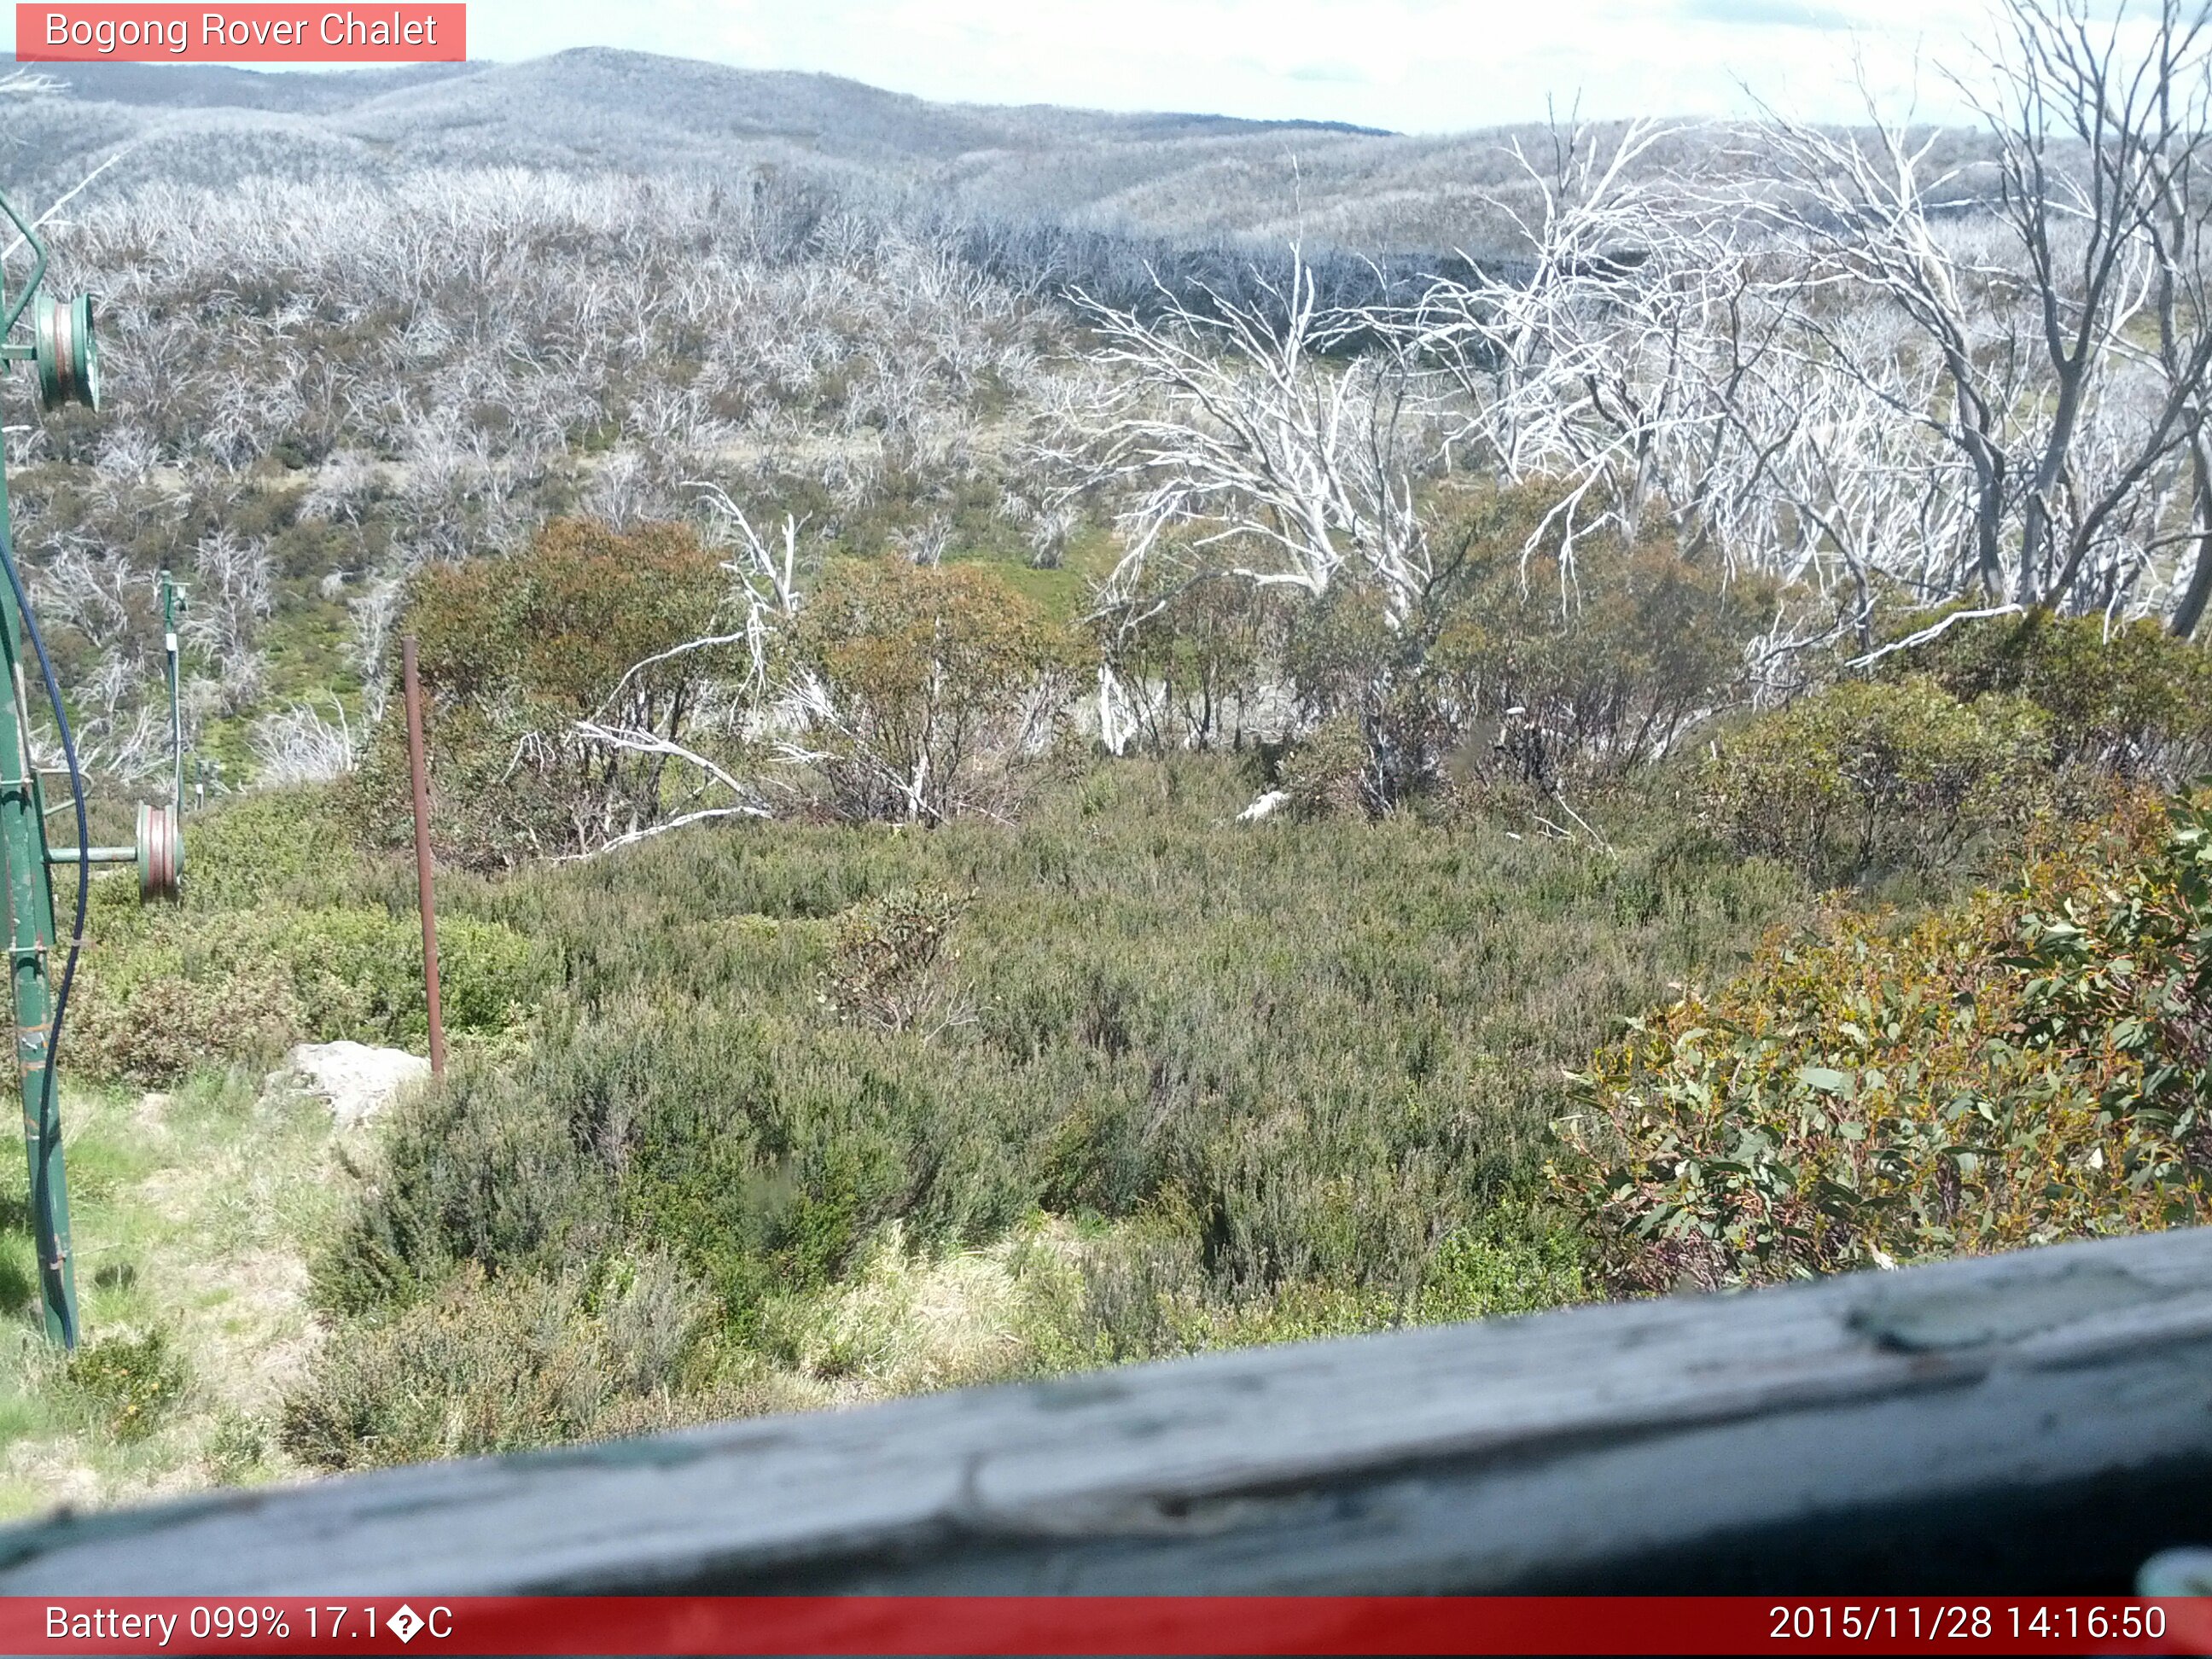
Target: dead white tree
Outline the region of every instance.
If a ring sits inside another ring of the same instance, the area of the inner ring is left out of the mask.
[[[1808,352],[1833,374],[1849,376],[1957,451],[1971,493],[1971,581],[2015,605],[2117,604],[2158,555],[2161,504],[2203,426],[2199,406],[2212,369],[2212,320],[2193,301],[2205,207],[2193,186],[2206,136],[2207,9],[2166,0],[2146,16],[2068,0],[2003,0],[2000,40],[1979,76],[1959,81],[1981,112],[1992,159],[1978,167],[1938,167],[1942,134],[1875,118],[1870,134],[1817,128],[1771,114],[1759,139],[1782,162],[1782,188],[1755,208],[1805,264],[1808,292],[1795,313]],[[1853,349],[1850,319],[1893,311],[1917,337],[1904,350],[1870,357]]]
[[[1895,421],[1921,424],[1957,453],[1965,465],[1972,509],[1966,567],[1952,580],[1977,580],[1993,590],[2002,583],[2002,537],[2016,469],[2010,429],[2028,393],[2030,363],[2011,273],[1977,260],[1973,246],[1940,216],[1967,193],[1959,173],[1930,171],[1942,135],[1883,121],[1869,96],[1869,131],[1822,129],[1773,114],[1753,139],[1779,168],[1779,188],[1746,204],[1763,217],[1803,276],[1804,288],[1793,312],[1797,353],[1816,379],[1850,378]],[[1868,314],[1899,316],[1913,331],[1902,348],[1866,357],[1856,349]]]
[[[892,543],[915,565],[933,567],[941,564],[952,543],[954,526],[951,517],[940,512],[933,514],[918,524],[901,528],[892,533]]]
[[[726,804],[705,806],[683,805],[665,815],[632,822],[618,831],[605,824],[577,826],[582,851],[563,856],[562,862],[591,858],[696,823],[734,817],[763,818],[774,816],[757,781],[740,778],[696,750],[650,730],[605,724],[589,720],[576,722],[573,736],[588,751],[623,754],[679,762],[694,770],[705,787],[718,787],[736,799]]]
[[[1109,591],[1130,590],[1170,529],[1188,529],[1191,547],[1223,550],[1229,573],[1262,586],[1288,586],[1319,597],[1349,568],[1378,591],[1393,626],[1401,625],[1432,585],[1437,573],[1416,497],[1418,483],[1437,464],[1442,449],[1406,348],[1374,328],[1371,316],[1322,308],[1313,274],[1295,247],[1287,285],[1261,284],[1262,299],[1248,303],[1206,289],[1194,305],[1163,288],[1158,321],[1078,295],[1077,303],[1101,343],[1091,356],[1103,395],[1085,424],[1097,447],[1085,477],[1130,493],[1123,520],[1129,545],[1108,585]]]
[[[1559,492],[1524,552],[1551,538],[1561,548],[1562,577],[1571,575],[1577,537],[1608,523],[1634,540],[1647,507],[1669,484],[1666,447],[1686,417],[1695,354],[1713,338],[1706,323],[1717,266],[1680,200],[1662,201],[1642,168],[1652,150],[1678,130],[1654,122],[1631,122],[1607,139],[1589,125],[1553,124],[1534,155],[1516,138],[1509,152],[1534,200],[1532,210],[1498,192],[1484,197],[1520,238],[1511,257],[1492,269],[1462,252],[1459,258],[1470,275],[1432,279],[1415,306],[1388,320],[1422,362],[1436,365],[1456,392],[1451,441],[1465,457],[1512,483],[1543,477]]]
[[[1388,806],[1431,775],[1438,757],[1388,716],[1398,687],[1420,674],[1433,637],[1433,599],[1460,555],[1434,550],[1421,497],[1449,462],[1433,380],[1418,362],[1419,346],[1377,309],[1324,307],[1315,276],[1295,245],[1285,283],[1258,282],[1250,301],[1202,288],[1188,301],[1160,283],[1156,319],[1079,295],[1078,301],[1100,343],[1090,355],[1088,386],[1097,394],[1075,424],[1085,447],[1071,456],[1080,486],[1120,498],[1127,550],[1098,594],[1099,616],[1117,615],[1124,629],[1140,626],[1195,582],[1230,580],[1319,600],[1346,586],[1373,599],[1390,646],[1359,668],[1355,707],[1369,757],[1364,793],[1372,805]],[[1151,692],[1109,668],[1099,682],[1099,721],[1110,746]]]
[[[744,744],[802,721],[810,687],[788,672],[780,647],[801,605],[800,521],[787,514],[774,540],[757,528],[744,512],[719,485],[693,483],[713,542],[731,554],[721,564],[731,578],[738,626],[684,642],[641,659],[625,671],[592,716],[576,722],[566,738],[588,754],[641,758],[648,763],[650,785],[641,796],[632,791],[627,821],[578,825],[579,857],[590,857],[696,823],[720,818],[772,817],[781,781],[758,773],[743,774],[708,753],[690,732],[711,732]],[[743,667],[734,678],[702,684],[689,705],[671,704],[659,713],[636,694],[656,668],[700,652],[741,649]],[[671,763],[690,780],[671,793],[665,782]]]
[[[192,550],[195,603],[187,611],[180,630],[186,641],[215,665],[221,705],[226,712],[238,712],[252,702],[260,689],[265,666],[257,644],[260,626],[274,611],[275,562],[264,539],[241,538],[226,527],[200,538]]]
[[[1390,322],[1453,386],[1455,458],[1511,483],[1546,483],[1553,497],[1522,544],[1523,559],[1542,546],[1558,555],[1564,605],[1574,604],[1577,542],[1603,527],[1632,542],[1654,528],[1673,533],[1686,555],[1765,573],[1850,609],[1862,625],[1870,611],[1872,576],[1928,544],[1927,447],[1899,434],[1894,409],[1828,360],[1889,349],[1883,329],[1859,310],[1833,321],[1852,349],[1836,354],[1806,338],[1797,314],[1822,268],[1768,235],[1738,185],[1725,188],[1653,167],[1653,154],[1674,130],[1637,122],[1613,130],[1553,126],[1545,143],[1511,149],[1533,207],[1499,196],[1492,204],[1519,233],[1520,245],[1492,270],[1462,256],[1469,274],[1439,278]]]
[[[2120,380],[2136,350],[2133,334],[2166,286],[2159,222],[2175,182],[2207,142],[2204,94],[2212,7],[2161,0],[2142,31],[2125,5],[2108,11],[2085,0],[2008,0],[2000,49],[1992,55],[1996,94],[1981,106],[1998,148],[1999,213],[2015,235],[2027,270],[2050,408],[2030,436],[2013,599],[2021,605],[2066,599],[2112,520],[2134,505],[2148,477],[2186,441],[2212,362],[2212,319],[2166,318],[2162,395],[2136,398]],[[2110,449],[2101,467],[2088,464],[2100,405],[2120,417],[2101,422]]]
[[[2154,364],[2170,399],[2179,392],[2185,513],[2174,537],[2182,554],[2172,572],[2169,626],[2183,638],[2193,635],[2212,597],[2212,436],[2203,405],[2203,337],[2212,328],[2212,169],[2208,169],[2207,134],[2212,132],[2212,64],[2200,47],[2205,14],[2185,15],[2169,0],[2158,15],[2154,46],[2162,143],[2148,147],[2142,160],[2144,234],[2152,245],[2154,272],[2149,308],[2155,323]]]
[[[354,733],[342,702],[334,695],[325,697],[333,717],[326,717],[318,706],[302,702],[257,719],[248,734],[248,744],[257,761],[256,780],[260,785],[277,787],[330,782],[353,769],[357,753]]]
[[[771,694],[775,648],[783,633],[797,617],[802,601],[799,538],[803,522],[787,513],[774,541],[755,527],[743,510],[718,485],[694,483],[708,525],[709,543],[730,552],[721,566],[737,583],[738,604],[744,613],[744,626],[731,640],[744,642],[750,667],[747,689],[757,701]]]

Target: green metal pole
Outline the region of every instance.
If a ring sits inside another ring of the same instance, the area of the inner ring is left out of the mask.
[[[165,570],[161,579],[168,695],[172,720],[173,769],[173,806],[179,825],[182,824],[184,759],[179,690],[179,645],[177,623],[176,586],[171,574]]]
[[[22,621],[8,586],[0,582],[0,866],[3,866],[17,1054],[40,1297],[46,1336],[66,1349],[76,1346],[78,1319],[58,1093],[50,1110],[46,1089],[56,936],[41,793],[29,750],[22,656]],[[0,550],[14,557],[4,459],[0,453]]]
[[[4,451],[0,445],[0,894],[4,894],[15,1049],[29,1172],[30,1203],[43,1322],[49,1340],[69,1350],[76,1346],[79,1329],[58,1091],[52,1065],[57,1008],[55,975],[58,938],[42,793],[33,758],[22,651],[27,637],[37,646],[12,542]],[[85,295],[64,304],[40,291],[48,253],[33,225],[1,194],[0,212],[33,253],[30,276],[10,300],[0,272],[0,361],[34,363],[41,402],[50,410],[68,402],[98,409],[100,378],[92,299]],[[158,877],[171,893],[180,852],[172,823],[160,835],[147,834],[143,807],[141,842],[149,848],[142,892]],[[65,710],[42,647],[37,647],[41,674],[65,752],[71,750]],[[73,751],[69,754],[81,859],[88,863],[81,783]],[[61,990],[73,968],[90,872],[79,864],[78,908]],[[35,297],[32,342],[10,344],[6,337]]]

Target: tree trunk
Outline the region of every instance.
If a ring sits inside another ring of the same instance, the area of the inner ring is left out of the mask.
[[[2205,434],[2201,430],[2193,435],[2190,446],[2192,477],[2192,530],[2197,546],[2194,568],[2170,623],[2173,635],[2185,639],[2192,637],[2212,595],[2212,456],[2208,456]]]

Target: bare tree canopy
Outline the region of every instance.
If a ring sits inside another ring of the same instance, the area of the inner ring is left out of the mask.
[[[1158,321],[1091,306],[1122,399],[1097,427],[1107,474],[1142,480],[1124,578],[1170,522],[1206,520],[1213,536],[1273,550],[1275,561],[1235,567],[1252,580],[1320,591],[1347,561],[1400,596],[1426,580],[1419,510],[1423,482],[1453,466],[1562,485],[1542,532],[1565,540],[1608,524],[1633,539],[1657,514],[1694,550],[1832,596],[1829,624],[1869,632],[1878,597],[1928,606],[1977,592],[1993,604],[2165,616],[2179,633],[2195,629],[2212,587],[2212,520],[2202,404],[2212,360],[2203,157],[2212,111],[2212,43],[2204,8],[2175,0],[2112,15],[2081,0],[2006,0],[1995,46],[1957,82],[1981,114],[1987,138],[1962,161],[1949,134],[1886,116],[1869,94],[1865,127],[1821,129],[1772,112],[1735,136],[1728,167],[1695,173],[1640,166],[1671,134],[1656,124],[1556,131],[1549,146],[1513,147],[1528,187],[1491,205],[1516,226],[1522,246],[1509,273],[1441,276],[1379,305],[1317,308],[1309,286],[1269,295],[1271,303],[1178,301]]]

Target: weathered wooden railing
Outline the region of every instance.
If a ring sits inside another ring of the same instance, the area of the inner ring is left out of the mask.
[[[37,1523],[0,1534],[0,1593],[647,1591],[1168,1592],[1613,1590],[2124,1591],[2147,1556],[2176,1544],[2212,1542],[2212,1231],[2079,1244],[1727,1297],[1681,1298],[1193,1359],[805,1417],[753,1420],[588,1449],[434,1466]]]

